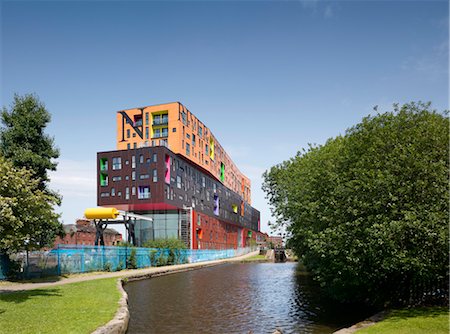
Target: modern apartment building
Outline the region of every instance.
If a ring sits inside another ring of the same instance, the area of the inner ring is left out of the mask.
[[[260,227],[259,212],[251,206],[251,187],[250,180],[242,174],[210,130],[180,103],[171,103],[125,110],[117,112],[117,150],[97,153],[98,189],[98,205],[114,207],[154,218],[153,222],[145,221],[138,221],[135,226],[136,244],[141,245],[148,240],[175,237],[182,239],[191,248],[213,249],[242,247],[251,243],[251,239],[255,240]]]

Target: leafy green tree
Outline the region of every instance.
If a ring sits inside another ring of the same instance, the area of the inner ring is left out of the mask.
[[[56,235],[63,235],[62,225],[58,221],[59,215],[54,213],[53,206],[57,204],[57,199],[52,195],[39,188],[39,180],[34,177],[32,172],[24,168],[19,169],[14,167],[11,162],[0,156],[0,248],[9,252],[19,251],[25,249],[25,245],[30,249],[38,249],[43,247],[52,245]]]
[[[279,224],[286,224],[292,237],[290,244],[324,289],[335,298],[348,301],[364,301],[374,304],[398,303],[409,304],[424,302],[448,289],[449,255],[448,251],[449,173],[449,121],[446,116],[431,109],[430,105],[418,102],[394,107],[394,111],[364,118],[361,123],[347,130],[346,134],[329,140],[322,146],[311,146],[290,160],[273,167],[264,174],[264,189]]]
[[[40,179],[39,188],[42,190],[46,189],[46,184],[49,180],[47,172],[56,170],[57,163],[53,160],[59,157],[59,151],[54,144],[54,139],[43,132],[51,119],[51,116],[37,96],[30,94],[20,96],[16,94],[10,110],[4,107],[2,111],[0,117],[4,127],[0,131],[0,154],[13,162],[14,166],[19,167],[24,167],[33,171],[33,176]]]

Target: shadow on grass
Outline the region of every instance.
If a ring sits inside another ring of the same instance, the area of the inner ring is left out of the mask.
[[[0,290],[0,301],[6,302],[17,303],[22,303],[26,301],[31,298],[40,297],[46,297],[53,296],[62,297],[62,295],[58,289],[33,289],[35,290],[19,291],[12,292],[10,291],[4,291]]]
[[[416,317],[423,317],[432,318],[442,316],[449,316],[449,309],[446,307],[418,307],[416,308],[405,309],[397,310],[393,310],[391,313],[387,315],[386,320],[393,321],[398,321]]]
[[[68,276],[69,275],[65,275],[61,276],[52,276],[35,278],[27,279],[15,279],[10,280],[8,281],[16,283],[20,284],[37,283],[48,283],[57,282]]]

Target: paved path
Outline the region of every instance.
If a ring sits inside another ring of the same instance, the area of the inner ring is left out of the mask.
[[[153,267],[141,269],[127,270],[116,272],[94,273],[90,274],[88,273],[66,278],[62,277],[57,281],[51,282],[29,283],[18,283],[16,282],[0,283],[0,293],[37,289],[85,281],[107,278],[122,277],[136,277],[145,276],[149,277],[153,275],[164,274],[192,269],[212,266],[232,262],[238,262],[246,258],[259,254],[259,251],[254,251],[242,256],[232,258],[217,260],[188,264],[173,265],[160,267]]]

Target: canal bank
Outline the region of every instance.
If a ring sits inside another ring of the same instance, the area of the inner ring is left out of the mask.
[[[126,270],[118,272],[106,273],[97,273],[78,275],[67,278],[61,278],[57,281],[49,282],[32,283],[2,282],[0,285],[0,294],[5,296],[11,293],[23,291],[35,291],[37,295],[45,297],[47,291],[52,294],[55,294],[55,287],[79,282],[92,281],[110,278],[117,278],[120,283],[116,287],[121,293],[118,304],[119,307],[115,314],[114,318],[105,325],[98,328],[99,333],[125,333],[128,320],[127,296],[122,287],[122,280],[129,281],[137,280],[180,272],[198,269],[223,264],[229,262],[238,262],[255,255],[259,252],[255,251],[238,257],[199,263],[147,268],[135,270]],[[43,319],[35,319],[36,324]],[[58,319],[49,319],[49,321],[58,321]],[[47,308],[52,306],[47,304]],[[105,330],[104,326],[107,326],[107,330]],[[46,304],[43,299],[42,303]],[[65,298],[63,294],[60,295]],[[70,322],[70,319],[66,321]]]
[[[153,278],[171,274],[180,273],[214,266],[227,263],[239,262],[251,257],[258,255],[260,251],[255,251],[238,257],[207,262],[199,263],[176,265],[138,270],[140,272],[135,272],[129,275],[126,275],[118,279],[117,287],[121,294],[121,297],[119,301],[119,307],[113,319],[106,324],[100,327],[91,334],[125,334],[127,331],[130,318],[130,313],[128,307],[128,293],[124,290],[123,285],[129,282]]]
[[[281,263],[235,262],[155,279],[134,281],[124,286],[128,296],[128,308],[131,316],[127,334],[152,333],[273,333],[278,327],[284,333],[302,333],[329,334],[340,328],[347,327],[366,318],[375,312],[370,309],[364,309],[357,305],[345,305],[333,302],[321,295],[319,288],[312,278],[298,263],[292,262]]]

